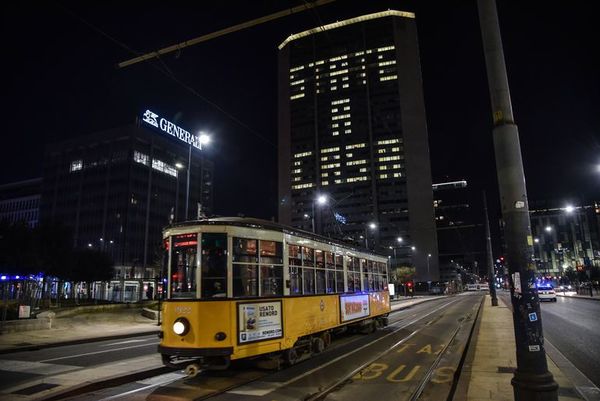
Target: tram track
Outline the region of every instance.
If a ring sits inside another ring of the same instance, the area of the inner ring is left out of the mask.
[[[273,372],[264,372],[251,380],[241,381],[224,386],[215,391],[203,394],[196,393],[190,400],[221,400],[240,399],[245,396],[251,396],[260,397],[269,395],[271,392],[291,386],[300,381],[327,369],[331,366],[367,349],[375,344],[386,340],[415,324],[429,318],[420,328],[414,330],[398,339],[390,346],[379,352],[348,373],[320,388],[315,392],[305,394],[301,399],[309,401],[323,400],[332,392],[342,387],[354,377],[386,354],[404,345],[439,319],[440,312],[459,302],[459,299],[454,299],[424,313],[414,313],[408,316],[402,316],[398,313],[391,314],[391,322],[385,330],[392,330],[362,344],[357,344],[366,338],[362,336],[353,337],[349,342],[341,343],[337,346],[329,348],[322,356],[332,356],[334,352],[347,347],[352,348],[351,352],[345,352],[323,363],[316,362],[317,366],[300,372],[287,380],[275,381],[276,385],[270,385],[261,392],[261,380],[273,376]],[[460,327],[456,327],[451,337],[446,343],[444,351],[440,353],[430,368],[423,381],[420,392],[433,373],[447,348],[454,339]],[[162,388],[152,393],[146,399],[152,401],[161,401],[173,395],[169,388]],[[207,381],[211,382],[211,377],[207,377],[201,382],[193,383],[187,380],[187,386],[196,387],[200,386],[206,388]]]
[[[124,388],[120,394],[107,389],[85,397],[82,393],[76,400],[146,400],[153,401],[174,400],[212,400],[216,401],[248,399],[281,400],[336,400],[335,394],[360,381],[373,375],[369,367],[381,365],[380,360],[390,353],[399,354],[411,349],[416,350],[421,337],[433,342],[431,330],[435,331],[440,322],[450,309],[460,310],[460,305],[454,308],[464,297],[458,297],[445,300],[441,306],[438,300],[434,301],[426,308],[415,307],[414,311],[392,312],[389,317],[390,324],[373,335],[355,335],[338,338],[325,352],[308,357],[305,362],[277,371],[246,368],[239,368],[228,371],[202,372],[195,378],[183,378],[162,381],[156,377],[156,383],[138,383],[144,387],[136,389],[132,387]],[[432,378],[439,378],[438,366],[459,332],[463,321],[470,319],[457,318],[450,336],[444,336],[444,347],[438,350],[436,345],[431,346],[434,360],[422,364],[422,370],[411,370],[406,377],[423,373],[417,385],[411,384],[412,392],[410,397],[402,397],[397,399],[416,400]],[[352,367],[351,371],[345,372],[336,377],[332,372],[339,372],[339,365]],[[295,390],[294,397],[281,395],[290,389]],[[304,384],[320,380],[319,385],[313,386]],[[392,380],[399,381],[392,375],[397,369],[389,375]],[[394,365],[388,362],[390,371]],[[364,359],[370,353],[374,354]],[[410,365],[404,371],[410,370]]]

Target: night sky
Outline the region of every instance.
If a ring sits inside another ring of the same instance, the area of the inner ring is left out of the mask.
[[[184,2],[14,2],[3,5],[2,22],[3,53],[2,116],[3,139],[0,161],[0,184],[41,176],[43,152],[48,143],[130,123],[148,107],[191,131],[209,131],[214,139],[208,151],[216,164],[215,213],[222,215],[239,214],[271,219],[277,212],[277,80],[277,47],[288,35],[331,22],[389,8],[416,12],[434,182],[467,178],[472,189],[487,189],[492,215],[497,214],[498,199],[487,82],[475,1],[443,2],[338,1],[321,7],[193,46],[155,61],[118,69],[115,64],[135,56],[297,5],[300,1],[258,1]],[[565,203],[576,198],[600,199],[600,71],[598,52],[600,34],[592,2],[575,1],[555,8],[542,1],[497,1],[514,112],[519,129],[530,201],[551,198]]]

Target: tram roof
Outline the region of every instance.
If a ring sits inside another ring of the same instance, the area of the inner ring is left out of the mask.
[[[222,225],[243,227],[261,229],[276,231],[325,243],[344,247],[354,251],[371,254],[376,256],[386,258],[384,256],[361,247],[356,246],[340,240],[336,240],[328,237],[267,220],[254,218],[238,217],[216,217],[211,218],[174,223],[166,227],[165,230],[172,228],[189,227],[201,225],[210,225],[217,226]]]

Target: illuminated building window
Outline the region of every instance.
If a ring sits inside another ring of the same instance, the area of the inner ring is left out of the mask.
[[[344,84],[343,83],[342,88],[348,88],[349,86],[349,84]]]
[[[326,172],[325,172],[321,174],[321,177],[328,177],[328,173]]]
[[[366,80],[364,80],[363,79],[362,84],[366,84]]]
[[[346,81],[350,78],[347,76],[343,76],[342,79],[342,81]]]
[[[361,160],[355,160],[346,162],[346,165],[349,166],[359,165],[366,164],[367,162],[367,160],[363,159]]]
[[[382,145],[398,143],[400,142],[399,139],[390,139],[386,140],[381,140],[377,142],[377,145]]]
[[[331,69],[335,69],[336,67],[336,65],[334,64],[332,64],[328,67]]]
[[[324,186],[326,186],[330,183],[327,181],[322,181],[321,185]]]
[[[300,158],[312,155],[312,151],[305,151],[307,152],[298,153],[294,154],[294,158]]]
[[[135,162],[143,164],[147,166],[149,165],[149,156],[140,152],[136,151],[134,151],[134,160]]]
[[[378,55],[378,59],[383,59],[383,55]]]
[[[332,136],[338,136],[339,135],[339,131],[333,131],[332,134]]]
[[[368,169],[365,167],[361,168],[360,167],[359,172],[363,173],[366,173]]]
[[[398,152],[400,151],[400,147],[393,147],[392,150],[392,152]]]
[[[364,51],[360,51],[358,52],[357,52],[353,55],[358,56],[362,56],[364,53]]]
[[[292,169],[292,174],[300,174],[302,171],[302,169],[294,169],[293,171]]]
[[[397,79],[397,75],[393,75],[389,76],[384,76],[380,77],[380,81],[384,81],[393,80]]]
[[[377,49],[377,52],[381,52],[385,51],[394,50],[395,48],[392,44],[391,46],[383,47]]]
[[[386,174],[380,174],[379,177],[380,179],[384,179],[388,178],[388,175]]]
[[[329,153],[338,151],[341,149],[338,147],[333,147],[329,148],[325,148],[321,150],[321,153]]]
[[[347,98],[345,99],[341,99],[333,101],[332,102],[331,104],[333,105],[337,105],[345,103],[349,103],[351,101]]]
[[[400,160],[400,156],[390,156],[386,157],[381,157],[377,160],[380,162],[383,162],[396,160]]]
[[[401,168],[401,164],[393,164],[392,169],[399,169]]]
[[[337,83],[337,79],[331,79],[330,82],[332,84]]]
[[[378,153],[381,154],[386,153],[386,149],[378,149]]]
[[[294,185],[293,184],[292,189],[301,189],[310,188],[314,186],[314,184],[312,183],[306,183],[304,184],[300,184]]]
[[[177,177],[177,170],[175,167],[168,164],[162,161],[157,159],[153,159],[152,162],[152,168],[156,170],[160,171],[172,176]]]
[[[346,157],[349,158],[353,157],[353,153],[346,153]]]
[[[300,80],[299,80],[291,82],[290,86],[291,85],[296,85],[304,83],[305,81],[306,80],[302,79]]]
[[[300,66],[294,67],[290,69],[290,73],[298,71],[304,69],[304,65],[302,65]]]
[[[316,65],[320,65],[324,64],[324,60],[320,60],[315,63]]]
[[[381,62],[377,65],[380,67],[396,64],[396,60],[391,60],[387,61]]]
[[[339,127],[339,123],[333,123],[332,126],[332,128],[338,128]]]
[[[294,166],[301,166],[302,164],[302,162],[300,161],[295,161],[294,164]]]
[[[346,150],[354,149],[359,148],[363,148],[367,145],[364,143],[358,143],[356,144],[346,145]]]
[[[386,165],[382,165],[378,167],[380,171],[381,170],[387,170],[387,166]]]
[[[331,112],[334,113],[338,112],[338,108],[332,108]]]
[[[334,176],[340,176],[341,174],[341,172],[339,171],[334,171]]]
[[[332,120],[337,120],[349,118],[352,116],[349,114],[344,114],[340,115],[332,116]]]
[[[70,171],[72,172],[82,170],[83,165],[83,161],[80,159],[81,160],[76,160],[71,162]],[[138,152],[134,152],[134,156],[135,158],[135,153],[140,153]],[[146,163],[147,165],[147,160]]]
[[[351,121],[346,121],[345,123],[344,121],[344,126],[350,126],[351,125]]]
[[[332,91],[337,90],[337,86],[332,86],[330,90]]]
[[[335,76],[343,74],[348,73],[348,69],[344,69],[342,70],[334,71],[330,73],[330,76]]]
[[[350,183],[353,182],[367,181],[369,178],[366,176],[360,176],[358,177],[351,177],[346,179],[346,182]]]
[[[306,95],[303,93],[299,93],[301,94],[297,94],[290,97],[290,100],[293,100],[304,97]]]
[[[350,129],[345,129],[344,132],[345,134],[349,134],[353,131]]]
[[[336,184],[340,184],[344,183],[344,179],[336,179],[335,182]]]
[[[331,164],[326,164],[321,166],[321,169],[325,170],[328,169],[338,168],[340,167],[340,163],[329,163]]]
[[[327,156],[323,156],[322,158],[321,156],[321,161],[327,161],[328,157]]]
[[[301,181],[302,179],[302,177],[293,177],[293,181],[296,182]]]
[[[343,110],[345,111],[349,111],[350,110],[350,106],[344,106]]]
[[[402,177],[402,173],[395,173],[392,175],[396,178]]]
[[[374,51],[371,49],[370,49],[366,50],[367,55],[368,54],[370,54]]]

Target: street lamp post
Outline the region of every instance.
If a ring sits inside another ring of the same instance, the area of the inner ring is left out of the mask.
[[[185,220],[189,220],[189,199],[190,181],[191,161],[192,147],[192,143],[189,144],[188,159],[187,171],[186,188],[185,215]],[[210,136],[201,132],[200,131],[199,137],[200,149],[202,149],[202,145],[207,145],[210,141]],[[203,174],[203,167],[201,161],[200,170],[201,178]],[[202,196],[202,186],[200,189],[200,196]]]
[[[368,249],[369,249],[368,242],[368,228],[372,230],[373,231],[377,228],[377,224],[373,222],[372,222],[368,224],[368,227],[365,227],[364,232],[365,230],[365,248]]]
[[[179,172],[184,166],[183,164],[179,162],[175,164],[176,169],[177,167],[176,188],[175,204],[174,209],[174,219],[173,217],[174,222],[178,222],[178,213],[179,193],[179,188],[180,184],[179,179]]]
[[[328,202],[326,201],[328,200],[327,196],[323,195],[319,195],[316,199],[313,199],[312,204],[312,211],[311,218],[312,232],[315,233],[315,200],[319,205],[323,205]]]
[[[548,369],[545,350],[538,295],[534,285],[535,265],[532,261],[533,249],[527,193],[518,130],[513,114],[496,5],[495,0],[478,0],[478,10],[489,88],[493,121],[493,138],[497,171],[499,192],[504,223],[508,265],[510,276],[512,313],[515,338],[517,366],[512,379],[515,400],[537,400],[558,401],[558,386]]]

